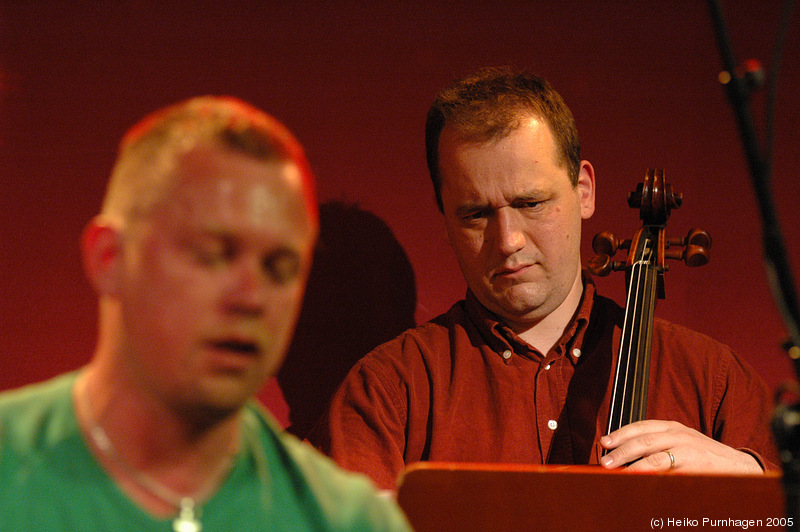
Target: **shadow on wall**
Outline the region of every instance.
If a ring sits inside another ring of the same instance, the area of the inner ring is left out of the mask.
[[[333,392],[355,362],[375,347],[415,325],[416,289],[413,269],[405,252],[388,227],[380,218],[354,205],[333,202],[320,205],[320,236],[302,310],[293,342],[277,379],[289,409],[289,432],[303,438],[325,410]]]

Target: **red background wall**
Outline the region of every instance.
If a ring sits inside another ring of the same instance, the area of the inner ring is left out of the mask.
[[[309,1],[167,2],[151,0],[100,2],[96,7],[75,7],[72,2],[2,0],[0,10],[0,390],[39,380],[84,364],[93,352],[96,302],[79,264],[78,241],[83,224],[97,211],[120,135],[147,111],[202,93],[228,93],[252,102],[282,119],[303,141],[318,177],[320,200],[327,204],[324,242],[296,342],[281,378],[283,399],[272,386],[263,395],[284,421],[290,405],[297,424],[313,419],[345,367],[379,341],[446,310],[465,290],[436,210],[424,163],[423,128],[425,111],[436,91],[457,77],[486,65],[511,64],[528,67],[550,79],[572,107],[581,133],[585,157],[594,163],[598,178],[598,210],[584,228],[585,258],[591,255],[588,243],[596,232],[609,229],[628,238],[640,222],[624,200],[649,167],[665,168],[669,179],[684,196],[684,206],[670,217],[669,232],[677,236],[696,226],[713,234],[712,263],[696,270],[675,263],[667,276],[667,300],[659,302],[658,315],[688,325],[733,346],[775,387],[793,372],[779,345],[786,336],[763,273],[758,213],[732,112],[716,77],[721,65],[707,5],[699,0],[666,2],[610,1],[325,2]],[[800,15],[795,13],[779,91],[774,189],[796,278],[800,278],[800,225],[795,220],[800,192],[795,171],[800,167]],[[770,59],[781,1],[723,2],[738,58]],[[622,274],[600,281],[601,288],[620,300],[624,291]],[[760,117],[762,93],[753,100]]]

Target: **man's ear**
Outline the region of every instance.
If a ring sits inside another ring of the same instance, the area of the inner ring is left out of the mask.
[[[595,208],[595,175],[593,167],[589,162],[585,160],[581,162],[578,178],[577,188],[580,195],[581,213],[581,218],[585,220],[589,218],[593,215]]]
[[[119,289],[120,275],[122,266],[121,247],[121,233],[118,227],[101,216],[96,216],[88,224],[82,233],[81,247],[84,271],[99,296],[114,296]]]

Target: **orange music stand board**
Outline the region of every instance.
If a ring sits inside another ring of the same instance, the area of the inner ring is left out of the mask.
[[[533,465],[446,463],[425,462],[410,466],[400,477],[397,497],[416,532],[471,531],[625,531],[689,529],[698,530],[786,530],[785,506],[780,474],[769,473],[762,476],[694,475],[673,473],[651,474],[608,471],[592,466],[537,466]]]

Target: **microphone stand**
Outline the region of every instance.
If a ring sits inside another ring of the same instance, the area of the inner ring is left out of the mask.
[[[726,86],[728,98],[735,114],[748,163],[762,220],[762,234],[766,272],[774,298],[785,323],[789,338],[783,345],[794,362],[795,373],[800,379],[800,312],[791,270],[781,234],[770,186],[772,165],[772,109],[768,107],[766,140],[764,148],[760,145],[750,107],[749,97],[753,89],[759,88],[764,75],[754,61],[745,63],[745,70],[737,69],[724,17],[718,0],[708,0],[725,71],[720,75],[720,79]],[[800,515],[798,504],[800,493],[800,406],[797,402],[790,404],[780,401],[774,414],[772,425],[783,469],[783,486],[786,500],[787,530],[798,531]],[[769,102],[773,101],[783,41],[787,30],[793,2],[787,0],[784,7],[781,31],[777,42],[773,60]]]

